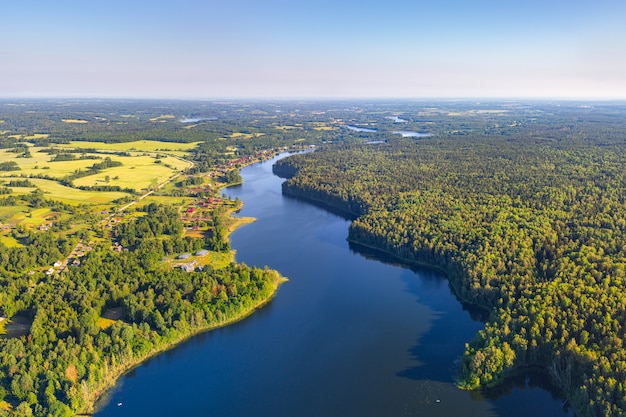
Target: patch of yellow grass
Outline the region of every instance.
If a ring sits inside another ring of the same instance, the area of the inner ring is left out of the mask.
[[[101,192],[80,190],[62,185],[55,181],[35,178],[28,179],[39,188],[43,190],[45,197],[70,204],[105,204],[122,197],[128,196],[129,194],[122,192]]]
[[[101,317],[97,320],[97,324],[100,328],[100,329],[104,330],[113,325],[116,321],[116,320]]]
[[[80,119],[62,119],[62,122],[67,123],[79,124],[83,124],[90,123],[86,120]]]
[[[248,139],[256,137],[264,136],[266,134],[262,133],[255,133],[251,134],[239,132],[235,132],[230,134],[230,138],[236,139],[237,138],[244,139]]]
[[[7,235],[0,235],[0,242],[5,246],[9,248],[16,247],[23,247],[23,245],[16,240],[13,236]]]
[[[5,401],[0,401],[0,409],[7,411],[10,411],[12,408],[12,406],[8,403]]]
[[[24,136],[24,139],[28,140],[37,139],[42,139],[47,138],[51,135],[47,134],[34,134],[32,135]]]

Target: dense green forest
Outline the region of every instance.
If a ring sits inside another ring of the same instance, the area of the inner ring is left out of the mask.
[[[352,242],[381,250],[411,262],[431,265],[446,272],[459,299],[489,308],[491,314],[486,326],[466,347],[459,386],[470,389],[496,384],[506,377],[531,366],[544,368],[581,416],[623,416],[626,412],[626,281],[626,112],[617,117],[587,113],[584,120],[579,113],[562,126],[537,122],[531,127],[504,135],[480,134],[413,140],[399,139],[380,144],[355,145],[321,149],[314,153],[293,156],[278,162],[274,172],[291,178],[283,184],[283,192],[342,210],[355,218],[347,238]]]

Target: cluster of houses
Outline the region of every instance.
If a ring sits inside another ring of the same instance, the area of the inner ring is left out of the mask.
[[[196,260],[191,260],[188,262],[176,265],[178,267],[182,269],[182,270],[186,272],[203,271],[203,266],[198,264]],[[193,256],[190,253],[185,253],[178,256],[177,260],[188,260]],[[201,257],[206,255],[210,252],[204,249],[196,252],[193,255],[197,257]]]
[[[241,165],[246,165],[258,161],[259,159],[263,160],[274,155],[274,151],[270,150],[263,150],[258,152],[253,156],[249,156],[241,157],[235,160],[229,161],[227,164],[229,167]]]
[[[63,261],[59,260],[54,263],[52,267],[45,271],[46,275],[51,275],[57,272],[61,272],[68,266],[79,266],[81,263],[80,258],[84,256],[88,252],[92,250],[91,246],[85,245],[81,240],[76,246],[70,254],[67,259],[67,263]]]

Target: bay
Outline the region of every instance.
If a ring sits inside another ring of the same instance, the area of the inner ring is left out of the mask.
[[[242,169],[243,185],[227,189],[225,194],[245,201],[240,216],[256,217],[256,221],[235,231],[231,237],[239,262],[276,269],[291,280],[281,286],[273,301],[240,323],[193,337],[174,349],[152,359],[121,378],[97,416],[269,416],[427,416],[432,417],[455,416],[571,416],[541,376],[524,375],[490,392],[482,393],[460,391],[454,384],[457,366],[465,345],[483,325],[478,313],[462,305],[451,292],[445,277],[429,270],[408,268],[391,260],[350,246],[346,241],[349,220],[307,203],[282,196],[280,186],[282,181],[271,173],[272,160]]]

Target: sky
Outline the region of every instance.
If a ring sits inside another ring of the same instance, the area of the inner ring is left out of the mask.
[[[626,99],[626,1],[620,0],[464,0],[359,0],[79,0],[0,0],[0,97],[81,97],[201,99],[226,98],[535,98],[564,99]]]

